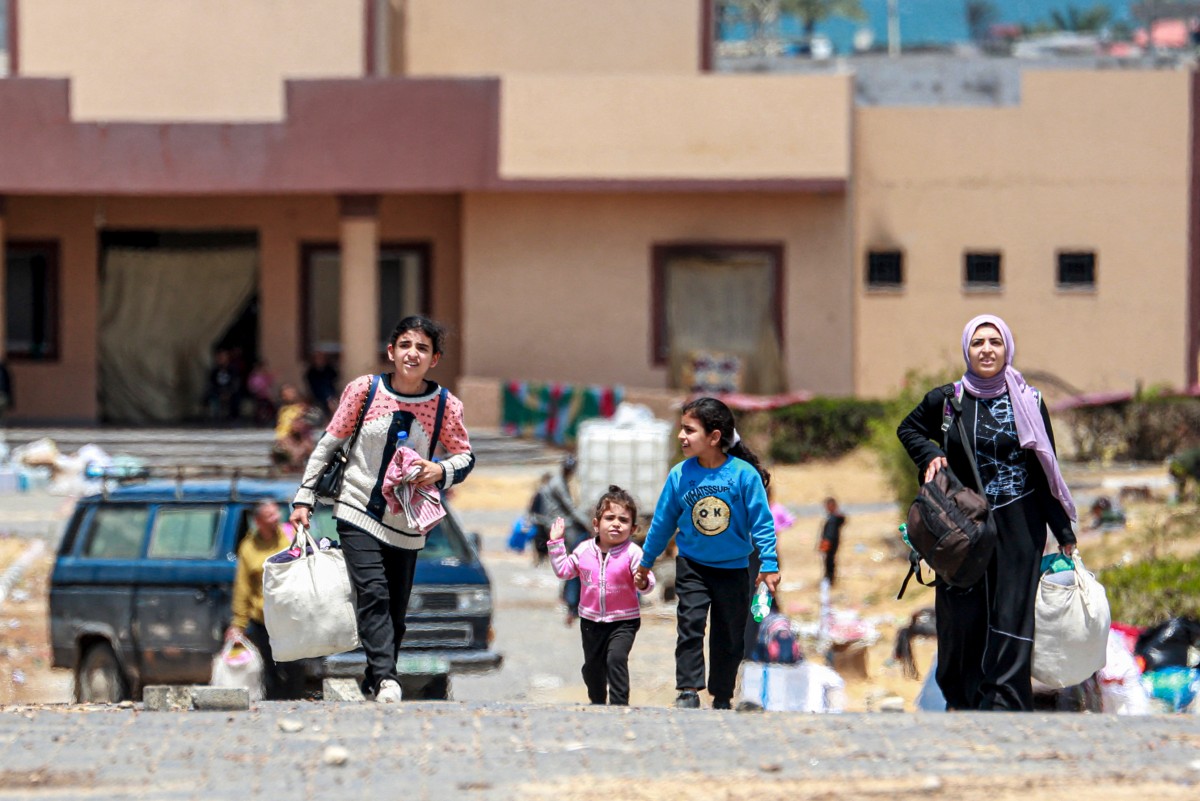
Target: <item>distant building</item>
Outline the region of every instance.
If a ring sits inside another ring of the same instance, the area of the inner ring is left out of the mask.
[[[17,391],[13,420],[168,422],[196,414],[213,348],[236,348],[294,382],[314,348],[337,352],[344,377],[385,367],[380,346],[396,316],[420,309],[450,323],[455,333],[438,374],[464,396],[474,425],[496,424],[502,382],[514,380],[624,385],[629,396],[653,399],[678,391],[698,356],[733,356],[746,391],[878,395],[895,390],[909,370],[955,365],[960,325],[980,310],[1003,314],[1018,334],[1021,367],[1085,391],[1196,382],[1200,303],[1195,77],[1192,71],[1089,68],[1022,72],[975,62],[878,61],[832,62],[815,73],[713,73],[712,16],[703,0],[362,0],[173,0],[169,3],[10,0],[9,77],[0,80],[0,248],[4,255],[0,330]]]

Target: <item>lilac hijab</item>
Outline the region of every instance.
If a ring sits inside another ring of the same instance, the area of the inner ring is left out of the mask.
[[[1021,447],[1034,451],[1045,472],[1051,493],[1060,503],[1071,520],[1077,521],[1076,508],[1062,475],[1049,436],[1042,418],[1038,396],[1012,364],[1015,352],[1014,340],[1010,329],[1000,317],[985,314],[977,316],[968,322],[962,334],[962,350],[967,369],[962,378],[963,386],[976,397],[991,399],[1008,393],[1013,407],[1017,435]],[[1003,370],[990,378],[984,378],[971,371],[969,353],[969,345],[977,329],[984,325],[991,325],[999,331],[1005,346],[1005,365]]]

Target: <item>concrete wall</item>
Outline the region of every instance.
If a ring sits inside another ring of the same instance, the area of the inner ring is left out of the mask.
[[[652,364],[652,246],[661,243],[781,243],[784,247],[784,322],[783,353],[789,386],[833,394],[849,393],[853,387],[849,212],[843,195],[757,194],[469,194],[464,201],[464,266],[465,374],[470,377],[620,384],[651,389],[667,387],[667,368]]]
[[[301,246],[309,242],[337,245],[339,233],[338,203],[332,197],[258,198],[9,198],[6,231],[8,239],[57,240],[60,244],[59,317],[60,359],[54,362],[12,361],[11,366],[19,397],[13,419],[59,419],[90,422],[96,418],[98,271],[97,229],[234,229],[259,231],[260,254],[260,345],[265,358],[283,381],[301,382],[303,367],[300,338]],[[461,370],[462,352],[460,299],[461,289],[459,202],[453,195],[384,197],[379,209],[380,239],[384,242],[430,242],[432,251],[432,315],[447,324],[452,332],[446,352],[433,377],[452,386]]]
[[[909,368],[961,367],[960,334],[967,319],[985,311],[1000,314],[1014,328],[1018,369],[1052,373],[1083,390],[1132,388],[1135,382],[1184,384],[1186,360],[1190,159],[1190,74],[1184,71],[1025,73],[1022,104],[1000,109],[861,108],[856,112],[854,187],[855,249],[853,274],[857,291],[855,389],[866,396],[886,393],[898,386]],[[963,255],[965,250],[994,250],[1002,252],[1003,287],[997,292],[972,292],[963,288]],[[900,291],[873,291],[865,287],[866,253],[870,248],[904,251],[905,285]],[[1094,292],[1056,288],[1057,251],[1095,250],[1098,280]]]
[[[770,179],[847,178],[850,166],[850,127],[853,88],[851,76],[520,76],[507,76],[502,87],[500,173],[507,178],[635,178]]]
[[[700,64],[701,2],[694,0],[504,0],[405,0],[399,25],[403,26],[403,72],[412,75],[490,75],[524,72],[547,73],[696,73]]]
[[[19,7],[20,73],[26,76],[71,78],[72,110],[75,120],[275,120],[283,117],[283,80],[288,78],[361,76],[364,68],[364,10],[360,0],[105,0],[97,3],[73,0],[23,0]]]

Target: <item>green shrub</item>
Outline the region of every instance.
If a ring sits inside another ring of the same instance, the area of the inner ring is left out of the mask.
[[[1104,585],[1109,602],[1113,621],[1144,627],[1156,624],[1172,617],[1185,616],[1200,618],[1200,555],[1187,559],[1171,557],[1112,567],[1099,572],[1098,579]]]
[[[1200,446],[1200,399],[1189,397],[1171,397],[1148,391],[1129,401],[1102,406],[1073,409],[1066,415],[1077,458],[1149,461],[1161,461],[1182,449]]]
[[[838,457],[851,451],[863,443],[870,434],[869,423],[883,413],[884,404],[880,401],[849,398],[830,398],[820,397],[804,403],[790,405],[774,411],[771,416],[770,456],[774,461],[782,463],[796,463],[814,459]]]
[[[870,435],[866,443],[875,453],[898,506],[905,512],[919,489],[917,469],[895,433],[899,424],[917,405],[931,389],[961,378],[961,372],[946,371],[940,374],[910,372],[906,377],[904,385],[900,392],[883,403],[882,413],[869,424]]]

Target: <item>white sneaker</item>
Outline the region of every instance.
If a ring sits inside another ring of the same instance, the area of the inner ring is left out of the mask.
[[[400,686],[397,681],[390,679],[385,679],[380,684],[374,698],[375,702],[380,703],[399,703],[402,699],[402,691]]]

